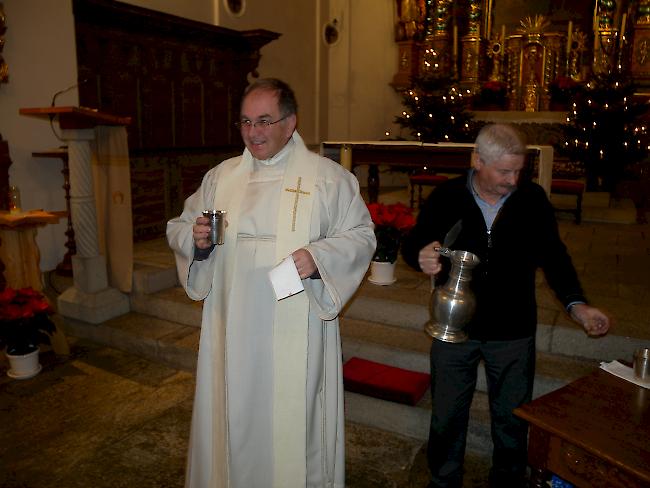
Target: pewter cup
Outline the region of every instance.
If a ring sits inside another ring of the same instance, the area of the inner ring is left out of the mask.
[[[634,372],[635,378],[644,382],[650,382],[650,348],[643,348],[635,351],[633,364],[634,366]]]
[[[472,269],[481,262],[475,254],[465,251],[455,251],[447,250],[440,255],[450,257],[452,265],[448,281],[441,287],[437,287],[431,295],[430,308],[430,320],[425,326],[425,331],[434,338],[442,341],[455,343],[467,341],[468,335],[463,329],[473,317],[476,305],[475,295],[469,286],[471,279]]]
[[[204,210],[202,215],[210,220],[210,232],[209,237],[212,244],[222,245],[224,243],[225,229],[225,220],[226,210]]]

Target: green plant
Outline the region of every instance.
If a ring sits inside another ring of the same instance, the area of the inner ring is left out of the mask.
[[[572,161],[580,161],[584,166],[588,190],[603,190],[613,192],[626,173],[627,169],[646,158],[648,153],[648,133],[644,118],[648,110],[647,101],[635,97],[636,86],[627,76],[620,73],[597,74],[588,81],[574,101],[574,106],[569,110],[567,123],[562,125],[563,139],[555,146],[560,155],[566,156]]]
[[[30,288],[14,289],[7,287],[0,294],[0,346],[6,347],[6,352],[13,355],[24,355],[34,350],[42,343],[50,344],[50,334],[54,333],[55,327],[49,316],[53,311],[47,299],[40,293]]]
[[[412,79],[411,88],[404,92],[402,97],[403,113],[394,119],[401,127],[409,129],[412,136],[418,140],[429,143],[452,142],[472,142],[478,132],[472,120],[473,116],[467,109],[468,100],[454,78],[435,71]]]
[[[401,203],[386,205],[379,203],[369,203],[368,208],[375,227],[375,234],[377,241],[377,247],[373,260],[380,262],[396,262],[402,239],[405,233],[415,224],[415,220],[412,214],[413,209]]]
[[[563,76],[559,76],[549,84],[549,93],[551,101],[564,104],[569,104],[581,90],[582,85],[569,77]]]
[[[478,92],[474,97],[474,105],[479,108],[497,105],[495,106],[504,107],[507,101],[507,84],[501,81],[491,80],[484,83]]]

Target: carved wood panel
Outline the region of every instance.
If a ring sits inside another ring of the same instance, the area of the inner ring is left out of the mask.
[[[250,73],[254,74],[260,58],[260,48],[280,36],[276,33],[264,30],[238,31],[193,21],[114,1],[102,0],[73,0],[75,21],[80,105],[113,114],[132,117],[133,123],[127,128],[131,161],[134,237],[139,240],[163,235],[166,221],[179,213],[185,198],[196,189],[205,171],[230,155],[241,151],[243,144],[234,124],[239,114],[239,102]]]

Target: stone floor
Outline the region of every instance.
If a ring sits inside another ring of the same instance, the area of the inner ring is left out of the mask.
[[[193,373],[175,369],[120,351],[70,337],[71,356],[55,356],[51,350],[41,354],[42,372],[31,380],[17,381],[4,376],[7,368],[4,357],[0,362],[0,488],[25,488],[182,487],[194,385]],[[624,224],[611,221],[607,210],[586,208],[584,223],[579,226],[566,218],[560,219],[560,229],[576,263],[583,283],[591,300],[611,313],[615,322],[613,332],[618,335],[650,340],[650,225]],[[347,423],[347,486],[351,488],[381,487],[404,488],[423,488],[428,482],[422,441],[390,434],[357,424]],[[465,487],[483,487],[488,467],[483,457],[470,452],[467,456]],[[389,203],[390,195],[383,195]],[[552,320],[562,320],[559,315]]]
[[[0,385],[0,488],[179,488],[183,486],[185,459],[190,426],[194,378],[191,373],[177,370],[117,350],[72,338],[70,357],[55,356],[51,350],[40,355],[43,369],[39,375],[27,381],[12,380],[2,374]],[[387,433],[358,424],[346,423],[347,479],[348,488],[424,488],[427,484],[427,473],[422,441]],[[466,487],[481,487],[488,467],[480,456],[468,453]],[[2,363],[0,375],[7,366]]]

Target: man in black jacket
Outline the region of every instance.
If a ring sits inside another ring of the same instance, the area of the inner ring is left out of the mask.
[[[519,133],[509,125],[494,124],[483,127],[477,138],[472,168],[465,177],[455,178],[438,187],[424,203],[415,226],[402,247],[405,261],[413,267],[435,277],[439,284],[447,279],[449,259],[441,259],[437,251],[449,230],[458,222],[461,228],[452,249],[471,251],[482,261],[473,271],[471,285],[477,301],[474,317],[466,328],[470,339],[462,344],[433,340],[431,350],[431,389],[433,402],[428,454],[433,487],[460,487],[470,406],[475,388],[478,364],[483,358],[487,379],[494,449],[490,474],[490,486],[509,487],[524,485],[527,460],[527,424],[512,414],[513,409],[531,400],[535,365],[536,302],[535,295],[535,274],[538,267],[544,271],[547,281],[574,320],[581,324],[589,335],[603,335],[609,328],[609,318],[599,310],[587,305],[574,267],[559,234],[552,206],[541,187],[529,181],[518,181],[526,155],[526,147]]]

